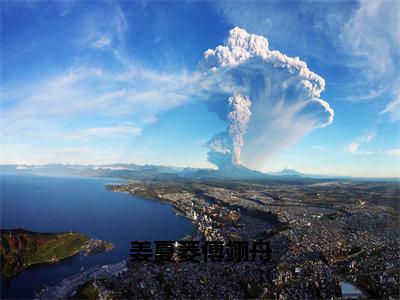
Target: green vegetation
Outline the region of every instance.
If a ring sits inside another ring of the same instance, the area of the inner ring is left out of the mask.
[[[85,299],[94,300],[99,299],[99,295],[97,287],[95,286],[94,285],[93,281],[90,281],[82,286],[78,289],[76,295],[75,293],[74,299]]]
[[[5,278],[13,276],[32,265],[48,262],[53,263],[74,255],[83,250],[88,240],[86,236],[75,232],[59,233],[39,233],[21,229],[15,229],[11,230],[1,230],[0,261],[1,259],[1,277]]]

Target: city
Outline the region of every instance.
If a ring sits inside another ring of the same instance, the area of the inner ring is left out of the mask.
[[[272,251],[272,260],[266,263],[244,262],[207,262],[193,263],[138,262],[128,263],[126,271],[113,276],[100,277],[95,280],[96,290],[102,299],[139,298],[221,298],[227,295],[231,298],[271,298],[275,299],[312,298],[339,298],[343,296],[341,284],[351,284],[364,297],[391,299],[399,298],[399,248],[400,230],[398,226],[398,183],[386,183],[316,180],[279,182],[262,182],[237,180],[185,181],[180,183],[145,180],[107,187],[115,192],[122,192],[169,203],[176,213],[190,219],[195,225],[194,232],[184,237],[185,240],[212,241],[270,241]],[[85,284],[93,282],[88,279]]]
[[[0,33],[0,299],[266,299],[281,300],[304,299],[400,299],[400,0],[200,0],[77,0],[0,0]]]

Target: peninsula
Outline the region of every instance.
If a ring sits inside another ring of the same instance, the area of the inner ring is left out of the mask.
[[[42,233],[34,232],[23,229],[13,229],[5,230],[1,229],[0,259],[1,263],[1,278],[7,278],[12,277],[30,266],[42,263],[54,263],[77,254],[83,251],[87,254],[92,254],[112,249],[113,246],[109,243],[99,240],[90,239],[86,236],[82,234],[74,232]]]

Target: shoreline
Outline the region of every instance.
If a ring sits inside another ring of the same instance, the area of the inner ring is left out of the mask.
[[[222,241],[233,240],[238,238],[234,231],[235,228],[244,228],[249,227],[242,224],[249,220],[260,224],[268,230],[267,236],[286,229],[288,224],[279,219],[279,215],[275,214],[268,210],[262,210],[260,203],[255,202],[256,207],[251,208],[236,204],[231,204],[206,194],[206,192],[196,187],[188,187],[184,188],[179,185],[176,189],[170,190],[168,188],[157,190],[151,189],[151,183],[140,181],[130,182],[130,183],[111,185],[106,185],[106,188],[114,192],[128,193],[132,196],[147,200],[168,204],[176,214],[189,220],[194,226],[192,232],[185,237],[189,236],[195,240],[207,240],[207,236],[214,238],[219,237]],[[216,232],[225,227],[226,223],[230,224],[230,228],[222,235]]]
[[[1,266],[3,270],[7,262],[6,257],[19,257],[19,255],[26,256],[40,255],[36,253],[44,249],[37,249],[43,242],[43,238],[49,238],[44,245],[55,241],[61,243],[72,234],[74,239],[83,239],[83,243],[80,247],[65,255],[53,254],[53,256],[49,258],[19,265],[19,269],[15,267],[12,272],[5,274],[1,274],[0,279],[5,281],[12,280],[12,278],[27,270],[40,265],[55,265],[62,261],[75,256],[81,253],[85,255],[90,255],[111,250],[115,247],[110,243],[100,240],[88,238],[86,235],[75,232],[36,232],[19,228],[15,229],[1,229],[1,241],[8,244],[21,243],[23,242],[19,240],[24,240],[28,239],[30,243],[33,243],[36,248],[34,253],[26,253],[20,250],[20,253],[11,253],[5,252],[1,254],[4,256],[4,265]],[[57,243],[50,251],[59,246]],[[1,251],[5,251],[3,247]]]

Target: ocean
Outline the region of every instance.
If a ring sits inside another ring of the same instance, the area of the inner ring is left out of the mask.
[[[104,240],[112,243],[116,247],[108,252],[86,256],[80,254],[62,261],[55,265],[43,264],[31,267],[8,280],[1,280],[1,298],[32,298],[35,291],[46,285],[53,284],[68,276],[76,274],[82,270],[98,265],[115,263],[129,259],[130,241],[178,240],[187,234],[191,233],[193,226],[189,220],[177,215],[168,204],[133,196],[126,193],[117,193],[106,189],[105,185],[123,182],[117,179],[74,177],[52,177],[36,175],[16,175],[0,174],[0,191],[1,229],[21,228],[38,232],[57,232],[74,231],[85,234],[91,238]]]

